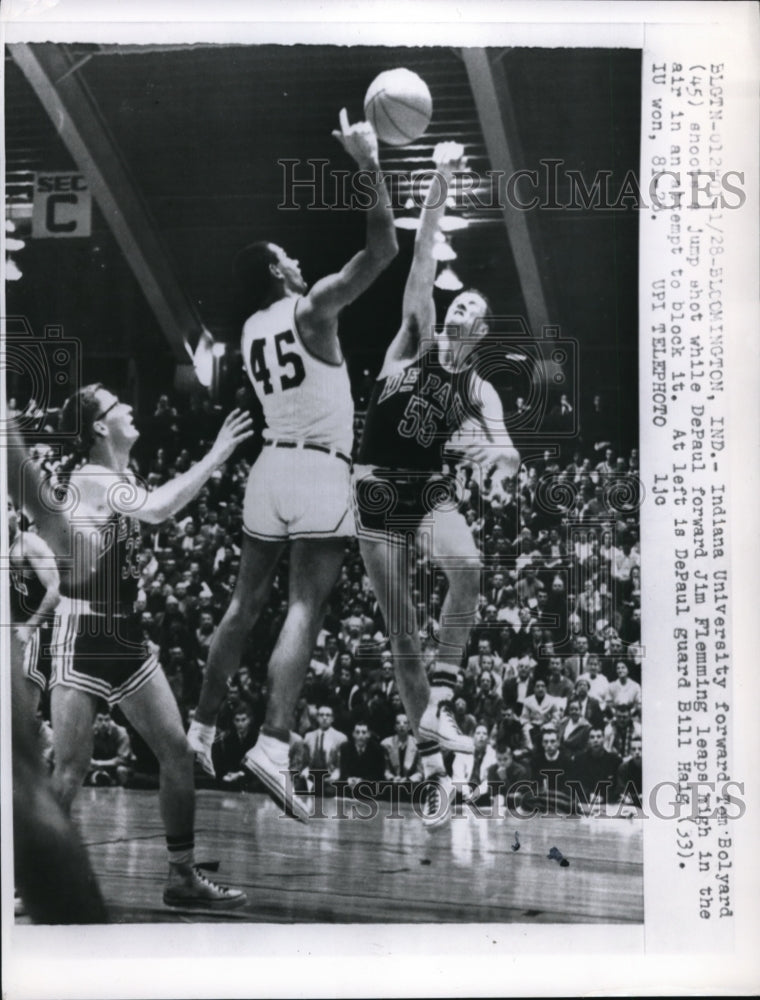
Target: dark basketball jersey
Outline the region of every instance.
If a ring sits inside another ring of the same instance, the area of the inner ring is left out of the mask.
[[[100,613],[130,613],[137,596],[140,574],[138,556],[141,546],[139,520],[126,514],[113,512],[99,527],[98,555],[94,573],[87,579],[72,583],[64,579],[61,589],[64,596],[89,601],[93,611]],[[115,473],[113,482],[121,481],[131,486],[132,480],[127,476],[116,477]]]
[[[466,367],[460,371],[450,371],[438,362],[437,351],[433,349],[392,375],[376,380],[370,400],[358,457],[358,464],[414,470],[440,471],[443,463],[443,450],[447,441],[459,428],[467,416],[476,416],[471,395],[472,368]]]
[[[27,559],[23,559],[20,563],[15,565],[11,561],[10,572],[10,605],[11,623],[16,624],[22,624],[29,620],[38,610],[46,592],[46,588],[42,583]]]

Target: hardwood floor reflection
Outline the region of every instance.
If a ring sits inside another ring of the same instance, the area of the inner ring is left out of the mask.
[[[193,914],[168,909],[160,902],[166,867],[164,839],[156,792],[94,788],[82,790],[74,812],[114,920],[128,922],[187,921],[306,922],[520,922],[635,923],[643,921],[642,829],[640,820],[550,817],[482,819],[465,810],[443,831],[429,835],[407,805],[400,808],[398,818],[389,818],[390,805],[381,802],[379,815],[369,820],[351,816],[352,805],[326,801],[323,817],[304,825],[281,817],[275,805],[262,795],[198,792],[195,853],[199,861],[220,861],[218,880],[246,889],[249,904],[238,912]],[[566,868],[546,856],[554,846],[570,861]],[[521,848],[511,850],[517,831]]]

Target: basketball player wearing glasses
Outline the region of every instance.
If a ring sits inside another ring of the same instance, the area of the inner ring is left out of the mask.
[[[167,842],[169,873],[163,896],[165,904],[185,908],[228,909],[246,904],[244,892],[214,883],[194,863],[194,789],[193,758],[174,696],[156,655],[147,651],[134,609],[139,579],[140,521],[158,525],[182,509],[196,495],[210,476],[252,432],[250,416],[234,410],[227,418],[209,452],[186,472],[149,493],[129,469],[130,452],[139,435],[129,406],[100,384],[92,384],[72,395],[62,407],[60,431],[76,435],[75,452],[61,470],[59,482],[42,482],[29,462],[20,464],[18,447],[9,449],[10,480],[23,480],[22,501],[59,561],[61,601],[58,605],[52,639],[51,713],[55,758],[53,780],[62,806],[68,812],[87,772],[92,755],[93,723],[100,699],[119,707],[158,758],[160,769],[160,806]]]

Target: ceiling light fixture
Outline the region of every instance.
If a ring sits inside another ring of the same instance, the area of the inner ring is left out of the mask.
[[[394,220],[394,224],[397,228],[405,230],[417,230],[420,226],[420,219],[406,216],[402,216]]]
[[[468,228],[470,224],[469,220],[461,217],[451,216],[444,216],[440,221],[440,229],[444,232],[452,232]]]
[[[435,260],[442,261],[449,261],[457,259],[457,255],[446,237],[437,232],[435,242],[433,248],[432,255]]]
[[[463,288],[463,284],[453,270],[449,267],[445,267],[439,274],[434,283],[437,288],[447,291],[458,291]]]

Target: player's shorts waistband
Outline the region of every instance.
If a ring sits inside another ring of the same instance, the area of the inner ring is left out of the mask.
[[[308,441],[281,439],[276,439],[264,438],[264,445],[279,448],[287,448],[311,450],[327,454],[336,457],[350,466],[352,465],[352,459],[346,454],[339,449],[313,442]]]

